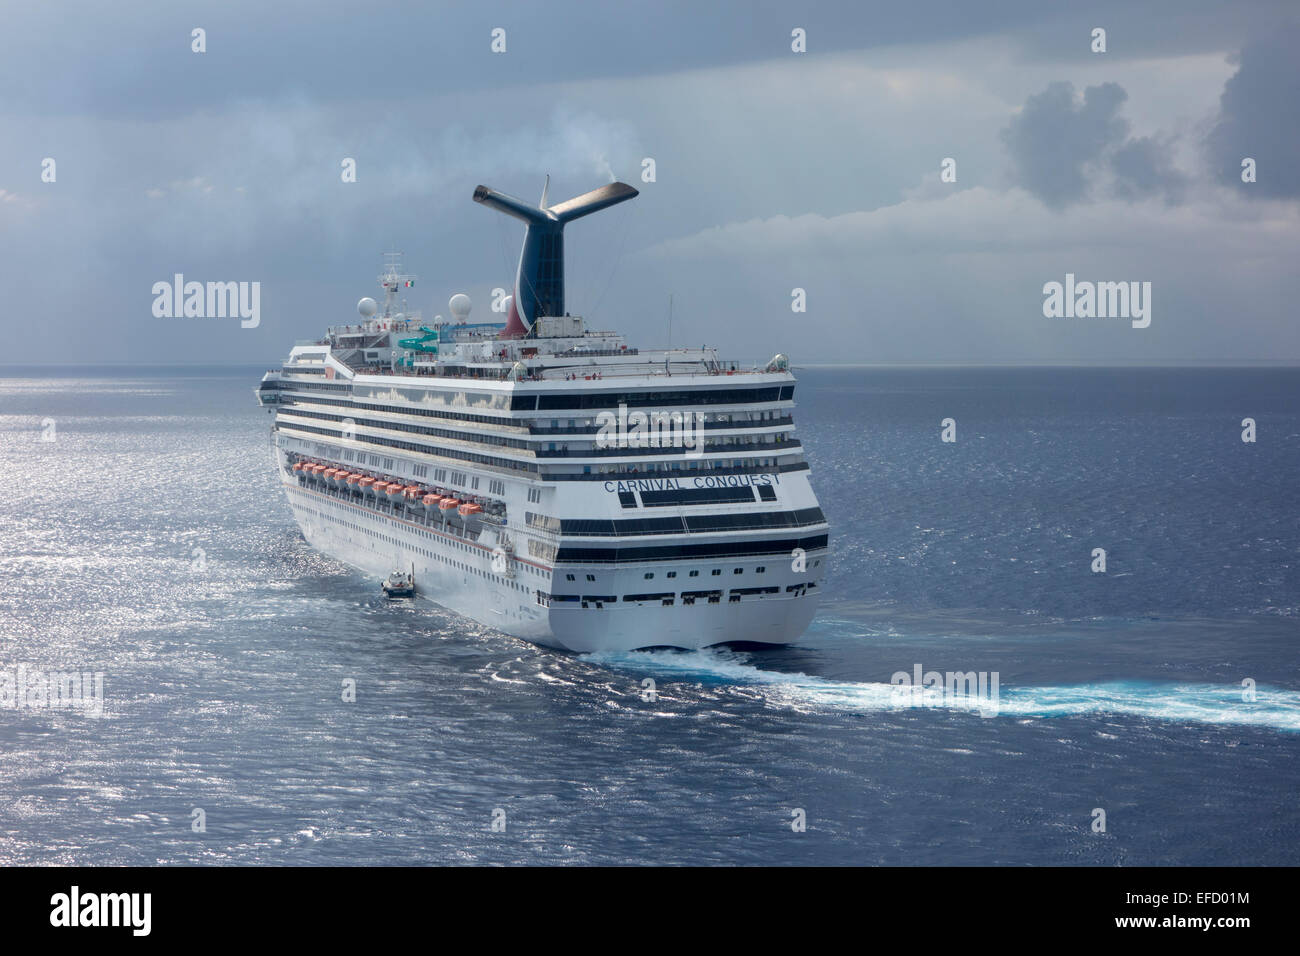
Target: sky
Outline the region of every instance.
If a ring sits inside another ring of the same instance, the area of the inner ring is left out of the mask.
[[[492,321],[493,290],[512,286],[523,225],[470,200],[478,183],[536,202],[549,174],[551,203],[620,179],[641,190],[636,198],[566,228],[567,310],[642,347],[710,344],[741,363],[783,352],[799,363],[1131,364],[1300,361],[1300,268],[1300,8],[1293,2],[1007,2],[596,3],[585,0],[451,4],[303,2],[2,2],[0,6],[0,287],[6,299],[0,363],[278,364],[293,343],[355,319],[358,299],[375,295],[384,251],[400,250],[417,281],[407,301],[430,319],[459,291],[475,302],[471,320]],[[260,320],[155,316],[153,287],[180,272],[187,281],[260,283]],[[1150,283],[1150,325],[1119,318],[1046,317],[1044,285],[1077,281]],[[1244,159],[1254,159],[1254,182],[1243,182]]]

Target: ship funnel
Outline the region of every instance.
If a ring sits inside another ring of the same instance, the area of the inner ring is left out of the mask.
[[[473,200],[525,222],[527,226],[505,332],[506,336],[522,335],[530,329],[538,317],[564,315],[564,285],[563,230],[567,223],[636,196],[639,192],[627,184],[616,182],[552,206],[546,206],[549,178],[539,207],[479,184],[473,194]]]

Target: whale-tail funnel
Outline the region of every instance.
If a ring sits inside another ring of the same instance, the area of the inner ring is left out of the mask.
[[[505,335],[511,337],[526,334],[538,317],[564,315],[564,279],[563,232],[564,224],[639,195],[637,190],[623,182],[615,182],[552,206],[546,206],[548,188],[544,188],[541,205],[535,206],[482,185],[477,186],[473,194],[474,200],[527,223]]]

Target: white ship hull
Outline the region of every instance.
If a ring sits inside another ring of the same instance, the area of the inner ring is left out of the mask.
[[[513,579],[491,571],[491,549],[440,535],[428,528],[301,487],[291,480],[284,482],[287,498],[304,537],[314,548],[379,580],[396,567],[415,568],[417,596],[479,623],[533,643],[578,653],[619,652],[661,646],[694,649],[725,643],[788,644],[796,642],[812,620],[817,600],[815,591],[788,597],[784,587],[808,578],[774,561],[764,583],[780,588],[778,595],[750,596],[733,603],[725,597],[717,604],[613,602],[600,609],[578,605],[543,607],[534,600],[534,589],[549,590],[550,574],[533,568]],[[603,585],[617,595],[643,579],[644,565],[632,565],[618,569],[615,580]],[[719,581],[706,570],[702,581]]]

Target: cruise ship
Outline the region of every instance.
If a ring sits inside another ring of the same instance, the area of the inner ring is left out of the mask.
[[[796,383],[784,354],[763,366],[747,368],[720,359],[714,347],[644,350],[565,311],[563,229],[571,221],[638,196],[633,187],[616,182],[567,201],[534,205],[480,185],[472,200],[526,224],[513,292],[497,304],[504,322],[471,322],[468,295],[452,295],[447,317],[426,321],[406,308],[405,297],[417,281],[391,253],[379,278],[383,299],[362,298],[355,323],[331,327],[320,340],[299,343],[256,387],[258,402],[274,413],[271,435],[275,466],[296,521],[310,546],[378,578],[397,568],[414,573],[416,596],[535,644],[581,653],[797,642],[812,620],[828,558],[828,525],[813,490],[792,417]]]

